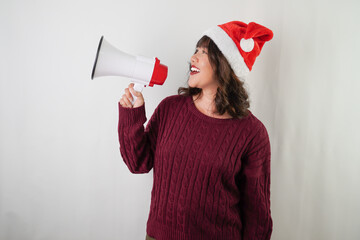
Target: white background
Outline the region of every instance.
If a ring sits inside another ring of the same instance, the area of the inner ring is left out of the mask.
[[[273,30],[274,38],[265,44],[248,77],[247,86],[251,100],[251,110],[267,127],[270,137],[272,152],[271,207],[274,226],[272,239],[283,240],[360,239],[359,204],[360,163],[359,130],[360,115],[359,32],[359,1],[291,1],[287,0],[227,1],[114,1],[64,0],[60,1],[38,0],[30,1],[2,0],[0,7],[0,240],[91,240],[144,239],[150,202],[153,172],[146,174],[131,174],[120,155],[117,134],[118,109],[117,103],[130,81],[123,77],[105,77],[91,80],[90,76],[99,40],[102,35],[117,48],[132,54],[158,58],[169,67],[168,78],[163,86],[148,87],[143,90],[148,120],[160,101],[167,96],[177,94],[178,87],[185,86],[189,61],[201,32],[212,26],[234,20],[247,22],[254,21]]]

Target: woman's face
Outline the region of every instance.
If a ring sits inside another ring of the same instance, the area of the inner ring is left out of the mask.
[[[188,85],[191,87],[195,87],[203,89],[203,90],[210,87],[212,88],[217,87],[217,83],[215,82],[213,69],[209,61],[208,54],[208,50],[207,48],[197,47],[195,53],[192,55],[191,60],[190,76],[188,81]],[[199,70],[197,71],[192,71],[193,67],[197,68]]]

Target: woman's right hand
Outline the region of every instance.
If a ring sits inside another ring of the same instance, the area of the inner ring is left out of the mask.
[[[134,83],[130,83],[129,86],[129,88],[125,88],[125,94],[122,95],[122,97],[119,102],[121,105],[121,106],[129,108],[134,108],[142,106],[144,103],[144,99],[142,93],[134,90],[133,87],[134,87]],[[130,91],[137,97],[134,103],[134,105],[132,105],[131,100],[132,102],[133,98],[130,92]]]

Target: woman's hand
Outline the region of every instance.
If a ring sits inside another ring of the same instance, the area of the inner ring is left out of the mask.
[[[144,100],[143,96],[141,92],[138,92],[133,89],[134,85],[134,83],[131,83],[127,86],[129,86],[129,88],[125,88],[125,94],[122,95],[122,97],[119,102],[121,105],[121,106],[129,108],[135,108],[143,105],[144,104]],[[130,92],[130,91],[137,97],[134,103],[134,105],[132,105],[131,100],[132,102],[133,98]]]

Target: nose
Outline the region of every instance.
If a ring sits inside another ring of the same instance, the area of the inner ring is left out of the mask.
[[[197,54],[193,54],[191,58],[191,62],[197,62],[198,60],[197,56],[195,55]]]

